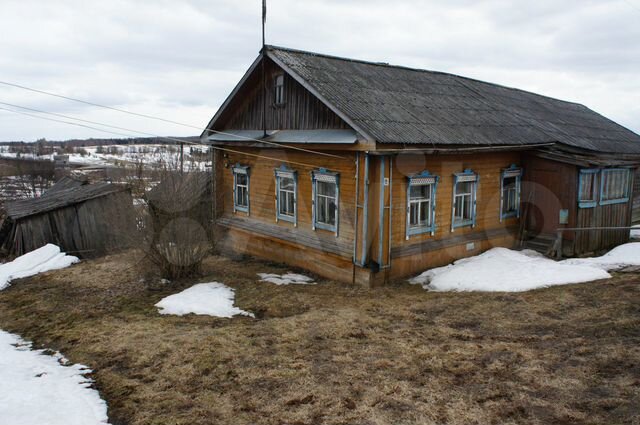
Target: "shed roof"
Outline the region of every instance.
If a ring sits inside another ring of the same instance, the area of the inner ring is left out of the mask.
[[[265,46],[265,54],[285,70],[366,136],[380,143],[442,145],[524,146],[553,142],[581,149],[606,153],[640,154],[640,136],[580,104],[560,100],[517,89],[450,74],[337,57],[274,46]]]
[[[118,185],[107,183],[97,183],[95,184],[73,187],[57,190],[52,193],[49,191],[44,195],[37,198],[25,199],[8,202],[5,204],[4,208],[8,217],[14,220],[51,211],[86,201],[126,190],[125,186]]]

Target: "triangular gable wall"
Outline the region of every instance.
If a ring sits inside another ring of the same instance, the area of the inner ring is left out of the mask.
[[[263,95],[266,91],[266,123],[267,130],[286,130],[295,129],[300,130],[323,129],[350,129],[351,127],[319,99],[271,60],[267,58],[265,64],[266,88],[263,92],[262,72],[260,61],[256,61],[243,80],[223,106],[207,128],[218,131],[233,130],[263,130],[263,108],[265,104]],[[280,74],[284,75],[284,105],[274,105],[275,79]]]

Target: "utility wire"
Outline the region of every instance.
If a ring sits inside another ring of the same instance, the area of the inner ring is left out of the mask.
[[[66,124],[90,129],[110,134],[118,135],[126,137],[133,137],[132,135],[110,131],[82,124],[51,118],[41,116],[25,112],[13,110],[6,108],[0,107],[1,110],[27,116],[34,118]],[[297,165],[313,169],[313,168],[317,168],[317,165],[308,164],[289,160],[287,159],[277,158],[243,152],[241,151],[209,145],[210,148],[223,151],[235,153],[242,155],[279,162]],[[187,142],[181,139],[152,135],[155,137],[162,139],[170,140],[178,143],[197,144],[193,142]]]
[[[120,130],[136,133],[148,136],[156,137],[173,141],[180,140],[175,138],[159,136],[152,133],[145,132],[122,127],[106,124],[99,122],[88,120],[83,119],[71,116],[42,110],[18,105],[4,102],[0,102],[0,105],[3,105],[48,115],[74,120],[87,123]],[[183,140],[179,143],[192,144],[197,144],[199,143],[188,141]]]
[[[168,123],[196,129],[200,131],[205,131],[211,133],[219,134],[237,138],[241,140],[254,141],[269,145],[273,145],[282,148],[291,149],[314,154],[346,160],[349,159],[342,156],[331,154],[293,146],[289,146],[278,143],[253,138],[215,130],[203,129],[201,127],[183,123],[176,121],[150,115],[130,111],[105,105],[70,97],[21,85],[0,80],[0,84],[41,94],[55,97],[88,105],[100,108],[111,110],[144,118],[151,119]]]

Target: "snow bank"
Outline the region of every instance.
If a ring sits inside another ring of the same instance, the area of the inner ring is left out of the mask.
[[[32,350],[30,345],[15,335],[0,331],[0,416],[0,423],[10,425],[86,425],[107,424],[107,406],[96,390],[89,388],[92,381],[83,375],[92,371],[81,365],[63,365],[67,361],[59,354],[52,356],[44,355],[41,350]]]
[[[640,242],[634,242],[621,245],[613,249],[604,255],[599,257],[568,259],[561,262],[563,264],[571,265],[596,267],[605,270],[614,270],[628,266],[640,266]]]
[[[58,246],[52,244],[48,244],[42,247],[23,255],[8,263],[0,265],[0,290],[6,288],[13,279],[28,277],[46,271],[64,268],[79,261],[77,257],[73,256],[69,256],[62,252]]]
[[[196,314],[230,318],[236,315],[243,315],[254,317],[252,313],[240,309],[234,306],[235,293],[233,289],[228,287],[221,283],[215,282],[197,284],[179,293],[167,297],[158,302],[155,306],[159,308],[159,314],[185,315],[191,313]]]
[[[578,265],[550,260],[533,251],[515,251],[504,248],[494,248],[477,256],[459,260],[450,265],[429,270],[408,281],[414,284],[421,284],[426,289],[437,291],[494,291],[515,292],[526,291],[538,288],[603,279],[611,277],[605,270],[588,265]]]
[[[300,274],[288,273],[282,275],[266,273],[258,273],[262,281],[269,282],[278,285],[300,284],[304,285],[305,284],[309,285],[317,283],[311,278]]]
[[[630,231],[630,238],[633,239],[640,239],[640,225],[635,225]]]

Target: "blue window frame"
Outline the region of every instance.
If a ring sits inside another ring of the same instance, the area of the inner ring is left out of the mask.
[[[250,208],[250,167],[237,164],[232,167],[233,177],[233,185],[234,212],[239,211],[249,214]]]
[[[406,233],[407,241],[411,235],[427,233],[434,234],[435,230],[436,192],[439,177],[432,175],[427,171],[423,171],[422,173],[408,177],[407,192]]]
[[[597,206],[598,200],[598,187],[599,169],[581,169],[579,175],[578,204],[579,208],[592,208]]]
[[[284,165],[275,170],[276,196],[276,222],[282,220],[290,222],[297,226],[297,172],[288,168]]]
[[[623,168],[615,168],[611,169],[605,169],[601,170],[600,181],[600,205],[605,205],[619,203],[625,203],[629,201],[629,190],[630,170]]]
[[[475,228],[476,220],[476,205],[477,187],[479,180],[479,176],[469,168],[462,172],[454,174],[452,213],[451,230],[453,232],[455,228],[471,226]]]
[[[320,229],[326,230],[334,232],[338,237],[339,225],[339,174],[322,168],[312,172],[312,216],[313,230]]]
[[[501,175],[500,221],[508,218],[519,217],[520,215],[521,186],[522,168],[517,167],[514,163],[509,168],[502,170]]]

